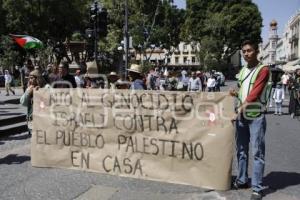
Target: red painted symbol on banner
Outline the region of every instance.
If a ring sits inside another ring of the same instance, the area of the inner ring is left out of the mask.
[[[45,108],[45,104],[44,101],[41,101],[40,104],[40,108],[43,109]]]
[[[215,112],[211,110],[207,110],[205,113],[208,118],[208,126],[216,126],[217,124],[217,116],[216,118],[217,113],[215,113]]]
[[[46,102],[45,98],[41,97],[40,97],[38,109],[38,111],[44,111],[44,110],[47,106],[45,102]]]

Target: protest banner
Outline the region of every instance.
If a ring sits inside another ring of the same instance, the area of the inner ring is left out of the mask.
[[[31,162],[34,167],[55,167],[90,171],[135,178],[191,185],[210,189],[225,190],[230,189],[234,137],[233,132],[234,128],[230,120],[233,113],[233,98],[224,93],[173,92],[85,89],[41,89],[34,93],[33,120],[33,127],[31,143]]]

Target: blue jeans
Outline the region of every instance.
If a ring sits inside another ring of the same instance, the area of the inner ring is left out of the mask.
[[[260,192],[263,188],[262,184],[264,171],[265,161],[265,141],[266,123],[266,119],[263,113],[261,116],[253,120],[249,120],[242,118],[236,121],[236,144],[238,167],[238,172],[236,181],[241,184],[248,183],[248,171],[247,173],[248,166],[248,162],[249,142],[251,145],[253,158],[254,158],[252,169],[253,169],[251,183],[253,191]]]

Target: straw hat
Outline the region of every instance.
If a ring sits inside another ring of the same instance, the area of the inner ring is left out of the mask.
[[[135,64],[131,64],[130,69],[126,69],[129,71],[141,74],[142,73],[142,69],[141,65]]]
[[[108,77],[118,77],[117,73],[113,71],[109,73],[111,74],[108,75]]]
[[[29,76],[40,77],[41,75],[40,71],[36,69],[32,71],[31,71],[29,75]]]
[[[85,77],[94,78],[100,77],[99,76],[98,70],[97,65],[97,64],[94,60],[93,62],[88,62],[86,63],[87,67],[87,71],[85,75]]]
[[[114,81],[113,82],[118,80],[119,78],[118,74],[116,72],[112,71],[111,73],[110,71],[110,75],[109,73],[107,77],[110,81]]]

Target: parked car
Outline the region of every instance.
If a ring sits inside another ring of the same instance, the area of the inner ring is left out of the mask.
[[[221,77],[221,86],[224,86],[225,84],[225,77],[223,73],[221,72],[215,72],[215,75],[217,75]]]

